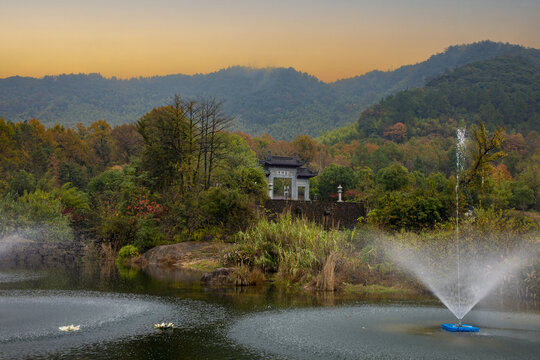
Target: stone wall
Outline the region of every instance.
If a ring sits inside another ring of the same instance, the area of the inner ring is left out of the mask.
[[[335,227],[340,228],[353,228],[357,223],[357,219],[362,216],[366,217],[364,203],[341,202],[303,201],[267,200],[264,205],[268,216],[273,218],[286,211],[290,212],[293,217],[302,217],[321,224],[327,228]]]

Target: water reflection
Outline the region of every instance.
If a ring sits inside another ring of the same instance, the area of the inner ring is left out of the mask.
[[[93,264],[41,271],[39,276],[30,276],[16,282],[0,282],[0,322],[1,326],[0,345],[3,351],[10,351],[8,358],[25,358],[19,350],[34,349],[31,358],[81,358],[104,359],[116,358],[223,359],[298,358],[296,343],[305,341],[301,333],[291,334],[299,323],[315,333],[303,332],[307,339],[317,340],[329,349],[349,346],[367,329],[374,331],[385,341],[401,336],[428,336],[431,340],[419,339],[412,343],[411,357],[415,354],[414,347],[423,347],[425,342],[441,337],[447,341],[458,341],[439,333],[440,322],[449,320],[450,313],[442,308],[433,298],[415,298],[398,295],[364,295],[324,293],[307,293],[295,288],[279,288],[271,284],[260,287],[209,287],[199,281],[201,273],[177,269],[172,271],[163,268],[149,267],[142,270],[120,267],[113,262],[99,265]],[[386,320],[375,316],[366,327],[366,315],[359,309],[384,303],[392,305],[403,304],[420,309],[418,313],[408,313],[405,319],[398,310]],[[478,316],[478,323],[484,324],[487,338],[504,337],[499,333],[502,323],[506,323],[505,316],[492,318],[491,314],[475,310],[471,315]],[[290,352],[272,352],[248,341],[250,334],[258,334],[261,328],[270,332],[263,334],[277,342],[276,348],[288,348]],[[171,321],[190,325],[171,332],[155,332],[153,322]],[[81,322],[81,332],[61,335],[56,334],[56,327],[70,323]],[[514,336],[507,337],[509,342],[531,341]],[[37,337],[28,336],[34,326]],[[115,321],[122,324],[121,330],[114,327]],[[532,326],[540,326],[533,317]],[[350,339],[350,343],[342,344],[343,339]],[[331,330],[320,332],[324,326]],[[85,333],[85,322],[90,325]],[[276,334],[272,329],[282,329]],[[495,344],[484,345],[489,349]],[[346,313],[350,318],[339,316]]]

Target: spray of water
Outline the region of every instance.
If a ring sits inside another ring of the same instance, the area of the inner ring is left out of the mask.
[[[28,241],[23,238],[17,234],[11,234],[1,237],[0,238],[0,256],[4,254],[9,253],[13,247],[22,242],[24,242]]]
[[[456,317],[460,323],[463,318],[474,306],[507,277],[511,275],[528,263],[534,251],[527,243],[508,234],[480,234],[467,229],[468,233],[460,232],[459,211],[459,179],[464,167],[465,153],[465,129],[458,129],[457,134],[455,199],[456,203],[455,226],[456,224],[455,238],[441,234],[439,238],[426,241],[388,241],[387,246],[387,252],[393,260],[418,279],[431,290]],[[511,249],[508,244],[513,244]]]
[[[456,134],[457,139],[456,154],[456,184],[455,188],[456,204],[456,246],[457,268],[457,278],[458,300],[458,307],[461,311],[461,287],[460,250],[459,243],[460,245],[459,236],[459,178],[464,166],[465,142],[465,129],[457,129]],[[462,318],[458,317],[457,319],[461,321]]]
[[[495,236],[475,234],[461,237],[461,254],[460,258],[461,272],[459,282],[457,280],[457,272],[455,256],[455,244],[452,236],[431,239],[421,242],[416,242],[409,240],[402,242],[388,241],[386,252],[392,259],[404,269],[419,280],[460,320],[480,301],[507,278],[514,274],[521,268],[530,262],[532,252],[524,242],[509,252]]]

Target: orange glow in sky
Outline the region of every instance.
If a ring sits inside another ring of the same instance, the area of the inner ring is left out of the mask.
[[[528,0],[503,1],[499,0],[423,0],[409,1],[387,0],[374,1],[272,0],[201,0],[197,1],[167,0],[70,1],[2,0],[0,15],[0,77],[19,75],[36,77],[64,73],[99,73],[108,77],[115,76],[123,78],[181,73],[187,74],[211,72],[234,65],[261,67],[293,67],[327,81],[358,75],[374,69],[386,70],[421,61],[451,45],[469,43],[487,39],[540,48],[540,2]]]

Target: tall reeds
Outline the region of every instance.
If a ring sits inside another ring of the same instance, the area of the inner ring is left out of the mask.
[[[320,225],[300,219],[292,219],[289,214],[284,214],[274,221],[263,219],[250,229],[237,235],[237,243],[225,253],[224,261],[230,264],[248,266],[252,269],[258,269],[268,273],[274,273],[277,281],[288,283],[313,284],[318,283],[321,290],[334,290],[334,270],[345,254],[350,251],[350,245],[345,233],[334,230],[327,231]],[[324,264],[328,265],[323,275]],[[319,280],[324,275],[326,280]]]

